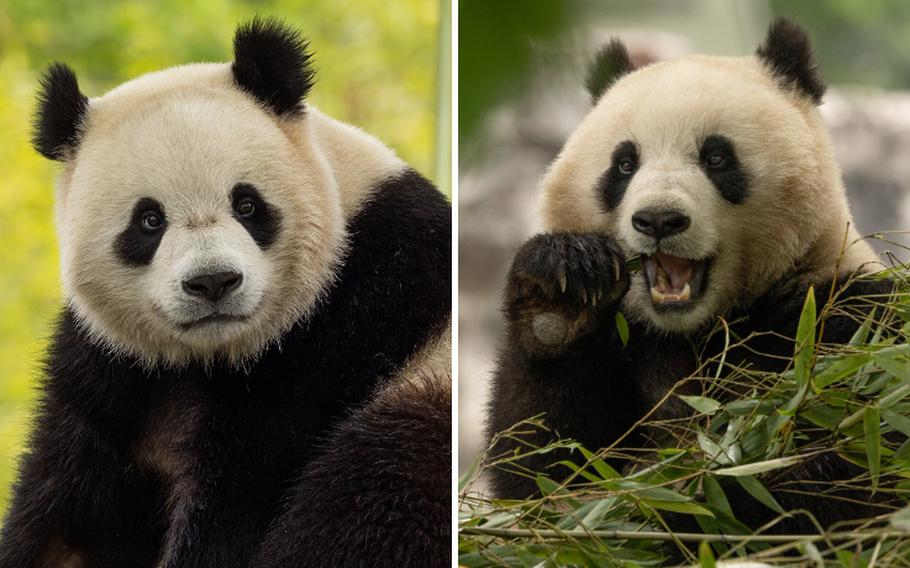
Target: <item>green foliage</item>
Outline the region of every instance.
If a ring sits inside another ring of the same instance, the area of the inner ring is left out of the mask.
[[[52,214],[54,165],[41,157],[28,146],[29,122],[38,75],[52,60],[66,61],[77,71],[83,92],[92,97],[144,72],[195,61],[228,61],[231,56],[232,33],[237,23],[259,14],[280,16],[301,29],[310,40],[319,72],[311,101],[328,114],[359,125],[392,146],[406,160],[431,179],[437,170],[435,149],[437,37],[439,6],[438,0],[360,0],[355,3],[318,0],[209,0],[201,2],[133,0],[114,3],[94,0],[6,0],[0,4],[0,206],[3,245],[0,249],[0,420],[0,511],[4,511],[15,472],[15,458],[23,449],[43,353],[54,318],[60,307],[60,290]],[[448,179],[441,179],[440,186],[448,188]],[[438,111],[449,114],[445,104]]]
[[[571,440],[558,440],[543,448],[527,444],[527,434],[545,427],[545,417],[534,417],[498,435],[490,447],[504,436],[523,441],[522,449],[483,457],[462,479],[460,497],[460,564],[472,567],[503,566],[658,566],[676,564],[682,556],[690,565],[713,566],[734,558],[788,566],[905,566],[910,553],[910,507],[873,519],[852,519],[809,535],[774,534],[774,524],[786,517],[812,512],[784,510],[773,492],[788,489],[780,474],[830,452],[865,469],[854,479],[833,481],[833,486],[865,487],[906,504],[910,491],[910,331],[907,292],[861,299],[875,315],[863,316],[832,293],[817,312],[815,294],[810,290],[800,317],[791,364],[783,373],[767,373],[730,365],[724,353],[702,363],[694,375],[678,381],[673,393],[694,410],[689,418],[643,422],[660,447],[649,449],[610,447],[595,453]],[[473,490],[485,468],[500,468],[536,478],[543,497],[524,501],[491,500]],[[779,518],[754,532],[738,520],[724,490],[735,483]],[[820,343],[826,319],[834,316],[859,317],[860,328],[847,346]],[[548,454],[561,449],[560,459],[543,471],[529,471],[521,464],[526,454]],[[701,533],[672,533],[664,517],[667,512],[691,516]],[[679,395],[675,389],[693,381],[702,386],[701,395]],[[631,464],[622,473],[612,469],[608,460],[620,457]],[[749,340],[748,336],[727,341],[727,350]],[[822,491],[809,486],[790,488],[799,491]]]

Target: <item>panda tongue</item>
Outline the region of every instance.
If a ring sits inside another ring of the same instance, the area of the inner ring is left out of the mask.
[[[691,260],[683,258],[671,256],[657,251],[654,255],[659,267],[668,275],[672,291],[682,291],[685,285],[691,281],[693,268],[693,264]]]

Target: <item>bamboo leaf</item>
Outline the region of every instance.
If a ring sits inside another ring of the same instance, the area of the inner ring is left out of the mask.
[[[706,499],[709,504],[731,517],[734,516],[729,502],[719,482],[712,475],[706,475],[703,479],[703,487]]]
[[[716,568],[716,561],[710,545],[707,541],[701,541],[699,545],[699,563],[702,568]]]
[[[807,384],[809,380],[815,348],[816,320],[817,316],[814,288],[810,285],[802,310],[797,330],[794,360],[794,377],[797,385],[801,387]]]
[[[622,344],[623,348],[625,348],[628,342],[629,338],[629,327],[627,321],[621,312],[617,311],[615,315],[615,322],[617,331]]]
[[[708,415],[712,415],[718,411],[722,406],[720,402],[714,399],[708,397],[679,395],[679,398],[687,404],[698,411]]]
[[[690,502],[665,501],[650,499],[642,499],[642,503],[656,509],[679,513],[712,517],[715,516],[709,510],[696,503]]]
[[[910,417],[895,411],[889,410],[881,410],[881,416],[888,425],[889,425],[906,436],[910,437]]]
[[[775,459],[746,464],[714,470],[714,473],[718,475],[733,476],[737,477],[742,476],[750,476],[785,467],[795,465],[801,461],[801,456],[789,456]]]
[[[747,492],[760,502],[772,510],[781,514],[786,513],[780,505],[773,497],[769,491],[765,488],[757,478],[750,476],[739,476],[735,478]]]
[[[878,407],[874,406],[868,406],[865,410],[863,419],[866,453],[871,480],[871,488],[873,495],[878,487],[879,476],[881,463],[880,414]]]
[[[909,506],[894,513],[890,519],[890,524],[899,530],[910,531],[910,506]]]

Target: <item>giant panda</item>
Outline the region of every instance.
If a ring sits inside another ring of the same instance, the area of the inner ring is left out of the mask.
[[[56,216],[65,304],[47,356],[40,405],[0,540],[0,567],[145,567],[448,566],[450,554],[450,206],[441,193],[376,139],[357,128],[328,117],[305,100],[314,82],[314,66],[304,38],[280,20],[258,17],[235,30],[233,63],[184,65],[138,77],[95,99],[81,93],[73,70],[54,63],[42,78],[34,137],[37,151],[62,165],[56,189]]]
[[[507,278],[504,305],[507,332],[496,364],[488,413],[489,438],[530,417],[540,415],[551,431],[498,438],[491,455],[504,456],[525,444],[543,446],[557,433],[595,450],[622,440],[622,448],[641,448],[659,435],[648,428],[632,428],[649,413],[652,421],[686,418],[692,411],[676,396],[667,396],[677,382],[695,373],[697,364],[723,351],[724,333],[711,334],[722,317],[734,338],[750,340],[727,354],[728,365],[780,372],[794,352],[793,338],[808,289],[814,287],[820,310],[833,285],[844,308],[824,323],[824,342],[847,343],[859,324],[844,313],[869,313],[869,296],[885,299],[894,285],[890,281],[853,277],[881,267],[869,245],[858,235],[819,107],[825,90],[805,32],[788,20],[776,20],[753,56],[739,57],[687,56],[634,69],[624,44],[614,39],[596,57],[586,82],[596,103],[562,148],[541,182],[542,214],[547,231],[530,239],[518,250]],[[809,509],[824,526],[849,518],[865,518],[893,510],[884,503],[868,501],[866,492],[832,491],[826,482],[849,479],[862,471],[830,451],[788,472],[785,481],[805,483],[801,489],[827,493],[827,498],[814,500],[791,491],[776,495],[784,510]],[[492,491],[500,497],[521,499],[537,493],[533,477],[503,468],[492,470]],[[757,528],[778,515],[733,485],[728,496],[737,518]],[[520,462],[531,471],[559,474],[547,466],[561,460],[560,453],[530,454]],[[815,530],[805,515],[776,525],[776,530]],[[614,314],[619,310],[629,322],[628,343],[624,348]],[[630,274],[626,259],[641,257],[641,270]]]

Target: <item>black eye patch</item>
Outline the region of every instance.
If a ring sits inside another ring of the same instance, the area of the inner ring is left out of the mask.
[[[232,190],[231,194],[232,208],[234,216],[249,233],[260,248],[264,250],[276,241],[281,225],[281,216],[277,208],[267,203],[255,187],[247,183],[238,183]]]
[[[711,135],[704,140],[699,152],[699,162],[702,170],[715,186],[724,199],[734,204],[741,204],[748,195],[748,177],[737,158],[735,150],[731,141],[725,137],[718,135]]]
[[[609,212],[619,205],[632,178],[639,167],[639,159],[638,148],[632,141],[626,140],[617,145],[611,156],[611,163],[608,169],[603,172],[599,178],[595,190]]]
[[[163,208],[157,200],[147,197],[139,200],[134,207],[128,225],[117,237],[114,247],[116,256],[125,264],[132,266],[143,266],[151,263],[167,227],[167,223]]]

